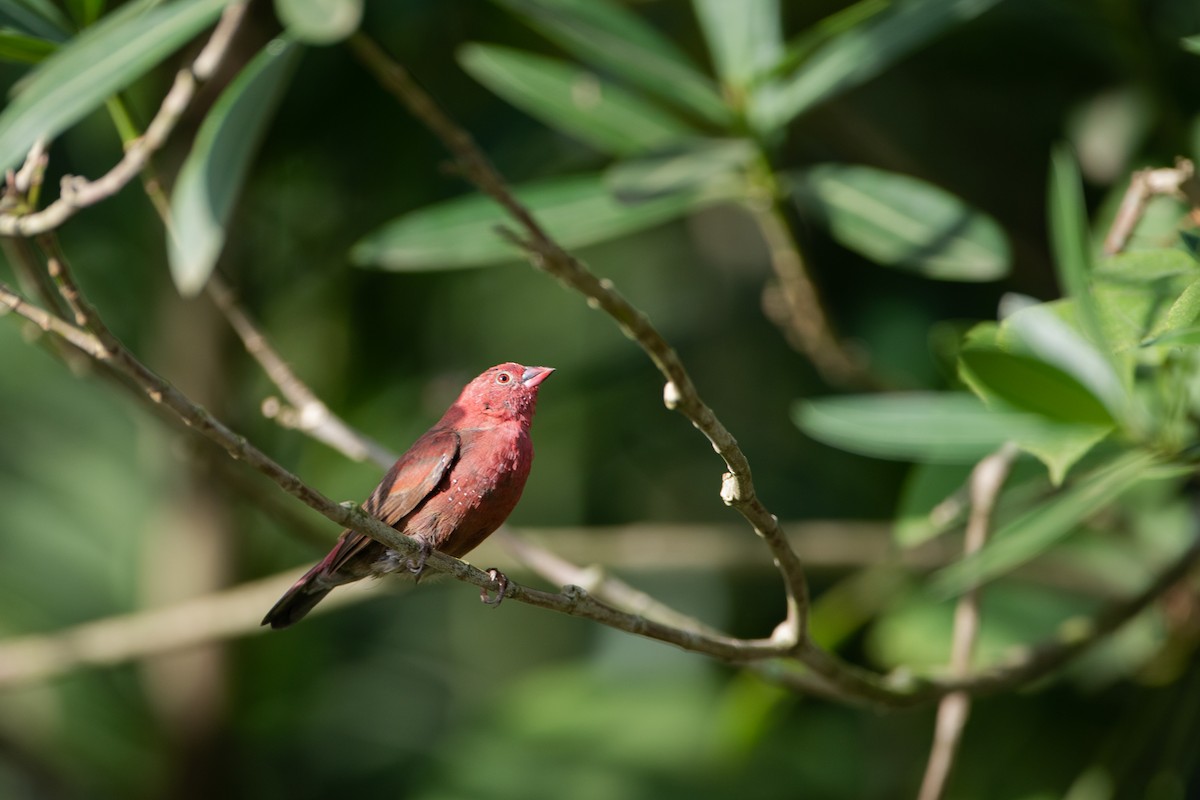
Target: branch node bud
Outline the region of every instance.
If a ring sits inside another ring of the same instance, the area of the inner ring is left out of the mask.
[[[666,407],[671,410],[675,410],[678,406],[682,399],[681,395],[677,386],[673,381],[669,381],[664,385],[663,397],[663,401]]]

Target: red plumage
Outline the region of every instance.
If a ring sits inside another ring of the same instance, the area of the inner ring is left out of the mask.
[[[394,464],[363,506],[367,512],[428,547],[461,558],[501,525],[518,503],[532,464],[533,450],[529,433],[540,384],[554,369],[545,367],[527,367],[510,362],[489,369],[469,383],[439,421]],[[262,621],[276,629],[296,623],[336,586],[405,568],[409,560],[370,538],[346,529],[333,549],[286,592]]]

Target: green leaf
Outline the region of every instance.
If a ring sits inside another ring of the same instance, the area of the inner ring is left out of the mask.
[[[757,150],[750,141],[739,139],[724,140],[696,140],[685,143],[669,152],[643,158],[618,162],[606,171],[606,182],[617,198],[623,201],[639,201],[699,188],[710,188],[727,193],[731,197],[741,193],[744,185],[742,169],[755,157]]]
[[[1093,274],[1092,291],[1106,339],[1115,354],[1138,348],[1149,339],[1154,339],[1172,330],[1191,326],[1200,313],[1200,266],[1183,251],[1174,249],[1137,251],[1121,254],[1100,264]]]
[[[1112,419],[1119,419],[1125,415],[1129,399],[1119,377],[1110,361],[1072,327],[1064,322],[1047,304],[1032,303],[1008,315],[1001,326],[1001,341],[1010,340],[1015,347],[1045,363],[1056,367],[1073,378],[1103,403]]]
[[[1155,476],[1151,468],[1155,462],[1153,455],[1131,450],[1092,472],[1065,491],[1036,506],[1027,513],[996,531],[988,545],[976,554],[941,570],[932,579],[930,589],[939,596],[951,596],[993,579],[1040,555],[1071,532],[1085,519],[1111,503],[1125,491],[1141,481]]]
[[[694,8],[718,74],[727,86],[743,89],[751,87],[759,77],[773,69],[783,57],[783,46],[779,0],[692,0]]]
[[[1200,35],[1196,36],[1187,37],[1181,40],[1181,44],[1184,49],[1190,52],[1200,55]]]
[[[755,110],[758,118],[756,128],[774,131],[811,107],[874,77],[951,26],[978,16],[999,0],[908,0],[894,3],[888,10],[875,15],[822,46],[794,72],[778,82],[778,91],[769,93]]]
[[[799,34],[786,44],[786,53],[779,70],[793,70],[819,47],[862,24],[871,18],[887,10],[892,4],[894,0],[860,0],[822,19]]]
[[[66,4],[71,17],[80,28],[91,26],[103,13],[105,5],[105,0],[67,0]]]
[[[498,95],[547,124],[605,153],[627,155],[645,152],[696,134],[686,124],[644,100],[587,71],[559,60],[498,46],[471,44],[459,49],[458,60],[465,70]]]
[[[60,47],[56,42],[41,38],[26,35],[10,29],[0,29],[0,60],[18,63],[34,64],[42,61]]]
[[[290,35],[299,41],[314,45],[327,45],[342,41],[358,30],[363,16],[363,0],[275,0],[276,14]]]
[[[527,17],[531,25],[569,52],[586,62],[602,68],[665,100],[699,115],[708,121],[724,127],[732,121],[732,114],[711,79],[699,71],[674,44],[621,5],[605,0],[495,0],[500,4]]]
[[[1146,341],[1143,346],[1148,347],[1152,346],[1161,347],[1174,347],[1200,345],[1200,327],[1190,327],[1172,331]]]
[[[244,183],[251,161],[288,83],[302,50],[298,44],[275,39],[263,49],[222,93],[201,126],[172,192],[169,260],[172,277],[181,295],[190,296],[199,292],[207,282],[224,244],[227,222]]]
[[[827,164],[816,166],[800,174],[795,190],[796,200],[811,213],[825,219],[833,236],[842,244],[884,265],[912,270],[932,279],[965,281],[986,281],[999,279],[1008,273],[1010,258],[1006,237],[995,221],[949,193],[917,179],[864,166]]]
[[[1083,333],[1105,354],[1111,352],[1105,337],[1094,295],[1090,290],[1091,262],[1087,218],[1081,179],[1075,158],[1066,146],[1058,146],[1052,154],[1049,193],[1049,226],[1059,280],[1065,295],[1076,301],[1077,317]]]
[[[969,482],[976,463],[952,464],[915,464],[910,471],[900,495],[893,534],[896,544],[903,548],[916,547],[929,540],[965,523],[969,512]],[[1033,459],[1018,459],[1013,463],[993,513],[993,520],[1009,517],[1014,510],[1023,511],[1046,495],[1050,487],[1044,468]]]
[[[42,137],[53,137],[104,103],[107,98],[130,84],[211,24],[229,0],[179,0],[137,15],[116,13],[108,16],[44,61],[37,69],[18,96],[0,114],[0,170],[18,164],[36,140]]]
[[[417,270],[463,268],[510,262],[520,257],[520,250],[497,234],[497,228],[512,221],[489,197],[470,195],[409,213],[385,225],[355,245],[350,257],[358,264],[393,270]],[[621,204],[608,192],[602,174],[551,178],[516,189],[515,196],[564,247],[574,249],[630,234],[681,216],[711,200],[702,194],[682,193],[635,204]]]
[[[0,26],[10,27],[19,32],[60,43],[64,41],[72,27],[69,21],[51,0],[0,0]]]
[[[793,422],[812,438],[842,449],[879,458],[949,464],[974,463],[1003,444],[1021,437],[1046,436],[1058,426],[1034,415],[1018,411],[990,409],[966,393],[926,393],[916,392],[871,396],[840,397],[801,401],[793,406]]]
[[[1103,403],[1075,378],[1062,370],[1035,357],[988,348],[967,347],[960,354],[960,372],[965,381],[982,396],[1000,399],[1010,406],[1061,422],[1104,426],[1113,425],[1113,417]]]

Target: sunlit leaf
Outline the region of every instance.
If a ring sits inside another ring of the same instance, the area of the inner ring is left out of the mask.
[[[363,0],[274,0],[277,15],[289,34],[299,41],[315,45],[327,45],[343,40],[358,30],[363,14]]]
[[[1071,532],[1084,520],[1115,500],[1125,491],[1144,479],[1156,477],[1151,469],[1155,461],[1153,456],[1139,451],[1130,451],[1116,458],[1104,466],[1095,470],[1061,493],[1034,507],[1027,513],[996,531],[982,551],[938,572],[931,581],[931,590],[939,596],[957,595],[973,586],[991,580],[1040,555]]]
[[[251,162],[302,51],[298,44],[275,40],[267,45],[245,68],[223,93],[202,124],[172,192],[169,249],[171,274],[180,293],[186,296],[199,292],[207,282],[224,244],[228,219],[240,193]]]
[[[1142,346],[1171,347],[1200,345],[1200,327],[1190,327],[1172,331],[1146,341]]]
[[[0,26],[12,28],[18,32],[60,43],[66,39],[68,32],[72,30],[70,22],[51,0],[0,0]]]
[[[520,257],[520,251],[497,233],[497,226],[512,225],[506,214],[487,197],[471,195],[411,212],[384,226],[357,244],[350,255],[357,264],[395,270],[418,270],[460,268],[508,262]],[[682,193],[635,204],[623,204],[611,195],[601,174],[552,178],[515,189],[516,197],[565,248],[577,248],[626,235],[669,221],[711,201],[702,194]]]
[[[460,49],[458,59],[464,69],[495,93],[549,125],[604,152],[620,155],[641,153],[695,134],[685,123],[654,105],[585,70],[559,60],[494,45],[472,44]]]
[[[732,118],[730,110],[721,97],[714,82],[696,68],[682,51],[631,11],[609,0],[495,0],[501,4],[527,17],[532,25],[569,52],[586,62],[602,68],[673,104],[691,111],[712,122],[725,127]]]
[[[724,83],[732,87],[745,88],[751,86],[758,77],[774,68],[783,56],[783,43],[780,25],[780,0],[739,0],[733,3],[726,0],[692,0],[694,8],[718,74]]]
[[[1052,154],[1049,194],[1049,224],[1058,277],[1065,294],[1076,301],[1078,320],[1083,332],[1104,353],[1110,353],[1090,284],[1092,270],[1086,209],[1078,167],[1074,157],[1068,148],[1060,145]]]
[[[1015,438],[1045,432],[1054,425],[1032,414],[986,408],[979,400],[964,393],[895,393],[877,396],[836,397],[801,401],[793,407],[793,421],[807,434],[832,446],[874,457],[935,463],[973,463]]]
[[[140,77],[210,24],[229,0],[179,0],[135,15],[117,13],[107,17],[44,61],[20,93],[0,114],[0,168],[9,168],[20,162],[37,138],[54,136],[103,104],[107,98]]]
[[[1032,304],[1011,314],[1002,323],[1002,335],[1012,341],[1013,346],[1047,364],[1053,365],[1072,377],[1103,403],[1112,419],[1120,418],[1125,412],[1128,399],[1120,379],[1109,360],[1090,342],[1043,304]]]
[[[1181,44],[1185,50],[1196,54],[1200,54],[1200,36],[1192,36],[1181,39]]]
[[[953,25],[972,19],[992,7],[999,0],[899,0],[884,12],[877,14],[820,47],[790,75],[779,80],[778,91],[767,95],[771,100],[756,107],[759,129],[772,130],[781,127],[800,113],[829,98],[876,76]]]
[[[41,62],[59,47],[58,43],[49,40],[27,35],[8,29],[2,29],[0,33],[0,60],[21,63],[33,64]]]
[[[934,279],[969,281],[997,280],[1008,273],[1010,257],[1006,238],[994,220],[949,193],[917,179],[864,166],[826,164],[808,169],[798,177],[795,194],[797,202],[828,224],[832,234],[841,244],[885,265],[908,269]]]
[[[731,194],[737,193],[745,183],[739,173],[756,154],[755,146],[747,140],[697,140],[686,143],[666,153],[615,163],[605,174],[610,189],[622,201],[637,201],[697,188],[723,184]]]

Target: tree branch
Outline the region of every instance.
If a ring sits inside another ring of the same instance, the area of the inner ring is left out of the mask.
[[[272,405],[271,398],[263,403],[264,414],[285,426],[298,430],[327,445],[354,461],[370,460],[388,469],[399,457],[380,443],[351,428],[328,408],[295,374],[237,302],[232,290],[215,274],[209,278],[208,293],[242,341],[246,351],[258,362],[268,377],[278,388],[291,407],[280,407],[277,400]]]
[[[763,297],[763,311],[782,331],[789,344],[806,356],[825,380],[837,386],[850,386],[876,390],[882,388],[880,381],[870,372],[864,356],[839,339],[827,316],[818,291],[786,219],[781,200],[781,192],[764,159],[752,181],[757,193],[743,204],[755,221],[768,248],[769,258],[778,285],[765,289]]]
[[[80,210],[114,195],[135,178],[149,161],[151,155],[163,146],[196,93],[198,86],[212,77],[226,53],[246,9],[246,2],[237,2],[227,6],[206,45],[192,63],[177,73],[173,84],[143,136],[127,148],[122,159],[103,176],[91,182],[79,176],[63,176],[59,199],[40,211],[29,213],[0,213],[0,236],[28,237],[46,233],[60,226]]]
[[[590,305],[606,312],[626,335],[637,342],[667,380],[663,398],[668,408],[681,412],[705,435],[727,466],[721,491],[722,499],[741,513],[767,545],[784,580],[787,594],[787,616],[774,635],[777,641],[793,647],[805,639],[809,589],[802,565],[788,544],[777,520],[755,495],[749,463],[734,438],[702,400],[678,356],[645,315],[617,291],[610,280],[598,278],[580,262],[561,248],[544,230],[528,210],[516,200],[502,178],[470,136],[440,109],[434,100],[420,88],[403,67],[391,59],[371,40],[359,32],[349,40],[354,51],[370,72],[437,136],[451,153],[462,175],[497,202],[522,229],[521,236],[509,232],[508,237],[528,252],[535,265],[582,294]]]
[[[939,800],[943,797],[970,709],[970,694],[960,690],[941,697],[937,714],[933,746],[918,796],[919,800]],[[992,516],[997,499],[1010,472],[1018,451],[1012,444],[1006,444],[998,451],[980,461],[971,474],[970,482],[971,510],[964,539],[964,557],[969,557],[982,549],[988,539]],[[960,597],[956,607],[949,669],[950,675],[960,678],[969,674],[979,628],[979,586],[974,586]]]

